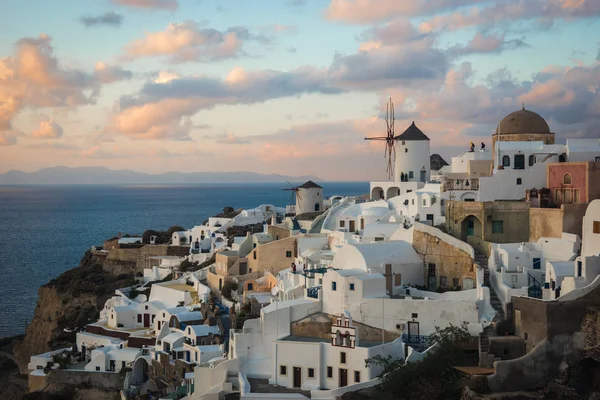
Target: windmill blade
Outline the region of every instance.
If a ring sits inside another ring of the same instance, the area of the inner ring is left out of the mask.
[[[296,189],[295,193],[297,198],[297,199],[302,200],[302,199],[298,190]]]
[[[383,141],[389,139],[386,137],[367,137],[363,139],[366,140],[378,140]]]
[[[297,189],[288,181],[286,181],[290,187],[290,188],[294,190],[295,189]]]

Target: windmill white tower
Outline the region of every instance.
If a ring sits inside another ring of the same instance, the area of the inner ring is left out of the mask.
[[[317,212],[323,210],[323,188],[310,180],[299,186],[294,186],[288,182],[290,188],[282,189],[285,191],[292,191],[292,201],[295,196],[295,214],[297,215],[309,212]]]

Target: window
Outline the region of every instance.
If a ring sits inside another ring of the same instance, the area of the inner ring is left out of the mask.
[[[416,204],[415,203],[414,199],[412,199],[412,205]]]
[[[355,289],[355,285],[354,283],[350,283],[349,286],[349,290],[354,291]]]
[[[345,222],[344,220],[340,220],[340,227],[343,228],[345,227]]]
[[[577,262],[577,276],[580,277],[582,276],[582,262],[583,261],[579,260]]]
[[[412,313],[411,316],[411,318],[415,319],[418,318],[418,313]]]
[[[96,366],[96,371],[100,371],[100,366]]]
[[[405,148],[405,153],[408,153],[408,148]]]
[[[286,251],[286,256],[287,258],[291,258],[292,256],[292,251]]]
[[[337,289],[337,283],[334,281],[332,281],[332,291],[336,291]]]
[[[346,354],[345,352],[341,352],[340,355],[340,363],[342,364],[346,364]]]
[[[145,310],[148,310],[148,306],[145,306]]]
[[[137,321],[138,323],[142,323],[142,316],[141,314],[137,314]]]
[[[432,263],[429,263],[428,266],[428,276],[435,276],[436,274],[436,264]]]
[[[360,381],[360,371],[355,371],[354,374],[354,381],[355,383],[359,383]]]
[[[536,270],[540,270],[541,268],[541,259],[539,258],[533,258],[533,269]]]
[[[315,373],[314,368],[308,368],[308,378],[313,378],[315,377]]]
[[[547,289],[551,288],[550,287],[550,283],[549,282],[545,282],[544,284],[544,288]]]
[[[427,204],[427,202],[425,198],[423,200],[423,206],[426,206]]]
[[[529,166],[533,166],[536,162],[536,156],[534,155],[530,155],[529,158]]]
[[[492,233],[495,234],[503,234],[503,221],[492,221]]]
[[[453,287],[458,288],[459,286],[459,279],[457,278],[453,278]]]
[[[247,288],[248,291],[252,291],[253,289],[253,285],[252,283],[248,283]]]
[[[327,368],[327,378],[333,378],[333,367],[329,366]]]
[[[568,173],[563,176],[563,184],[568,185],[570,185],[572,183],[572,179],[570,173],[569,175]]]
[[[414,174],[413,171],[409,171],[409,179],[413,179],[414,178]]]
[[[600,234],[600,221],[594,221],[593,224],[593,233],[596,234]]]
[[[287,366],[281,365],[280,366],[280,375],[285,376],[287,376]]]
[[[256,260],[257,258],[257,256],[256,251],[253,251],[253,259]]]
[[[525,156],[522,154],[516,154],[514,157],[514,164],[513,168],[516,169],[525,169]]]
[[[511,275],[511,279],[512,283],[517,283],[518,281],[518,276],[516,275]]]
[[[509,167],[510,165],[510,157],[506,155],[502,157],[502,166],[505,167]]]
[[[447,277],[445,276],[440,276],[440,286],[445,287],[447,286]]]

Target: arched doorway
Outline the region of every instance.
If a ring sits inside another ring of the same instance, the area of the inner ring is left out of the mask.
[[[371,192],[371,200],[377,200],[384,199],[384,194],[385,196],[384,190],[380,187],[374,187]]]
[[[398,187],[392,186],[387,189],[386,196],[385,198],[388,199],[395,197],[400,195],[400,190]]]
[[[466,242],[469,236],[482,237],[482,223],[478,218],[473,215],[470,215],[463,219],[461,224],[462,240]]]
[[[132,368],[133,374],[133,379],[131,383],[135,386],[140,386],[145,383],[149,378],[148,367],[148,361],[142,357],[138,357],[135,361]]]

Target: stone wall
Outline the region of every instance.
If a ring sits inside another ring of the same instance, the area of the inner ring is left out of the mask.
[[[156,382],[164,381],[173,384],[175,387],[180,385],[184,378],[186,373],[193,372],[194,364],[189,364],[180,360],[176,360],[172,365],[170,362],[168,353],[159,352],[158,355],[159,361],[153,359],[151,366],[149,369],[149,378]]]
[[[589,203],[580,203],[578,204],[565,204],[558,208],[530,208],[529,213],[530,226],[529,227],[529,241],[536,242],[540,237],[561,238],[563,232],[575,234],[582,237],[582,221]]]
[[[291,236],[292,232],[290,229],[271,225],[269,225],[267,229],[268,234],[272,236],[274,240],[278,240],[287,238]]]
[[[290,335],[306,337],[317,337],[329,340],[331,339],[331,325],[336,321],[336,316],[323,313],[315,313],[301,320],[293,322],[290,327]],[[360,323],[353,321],[353,325],[357,328],[359,340],[376,341],[382,339],[382,330]],[[384,331],[384,340],[387,342],[395,340],[400,336],[399,332]]]
[[[56,387],[67,386],[73,386],[80,387],[82,386],[107,390],[119,390],[123,388],[125,376],[118,373],[110,372],[62,370],[53,370],[48,373],[47,378],[48,383]]]
[[[464,278],[472,279],[475,283],[475,271],[473,259],[471,255],[438,237],[426,232],[414,228],[412,245],[417,252],[424,263],[423,273],[424,277],[424,282],[428,282],[428,264],[435,264],[436,280],[436,286],[440,286],[440,277],[446,277],[446,287],[453,286],[454,279],[458,279],[458,284],[462,287]]]

